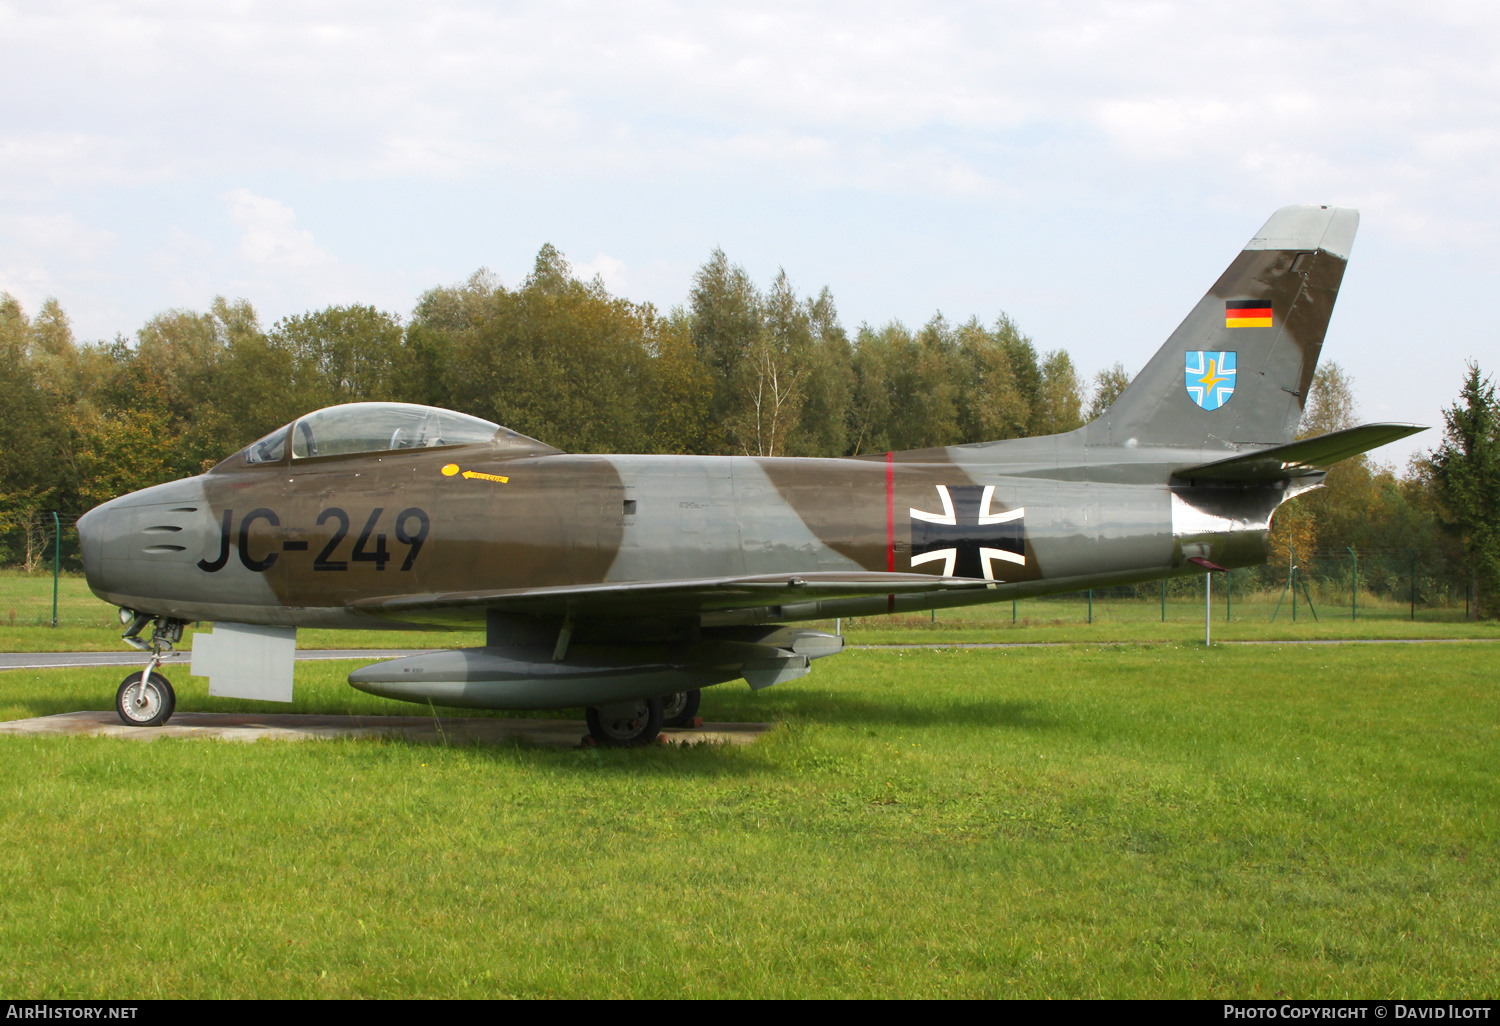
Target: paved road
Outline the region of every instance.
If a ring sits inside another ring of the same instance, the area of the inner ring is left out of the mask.
[[[134,667],[144,664],[144,654],[132,652],[43,653],[0,653],[0,670],[108,666]],[[993,649],[1103,645],[1166,644],[1171,642],[1037,642],[977,643],[942,643],[849,645],[856,650]],[[1473,638],[1469,639],[1312,639],[1290,640],[1228,640],[1215,643],[1227,645],[1299,645],[1485,643],[1500,642],[1500,638]],[[437,650],[417,649],[347,649],[343,650],[298,650],[296,660],[373,660],[416,655]],[[183,651],[163,664],[167,667],[184,666],[190,661],[191,651]]]

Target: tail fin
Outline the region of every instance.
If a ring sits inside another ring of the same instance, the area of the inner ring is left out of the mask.
[[[1357,210],[1314,206],[1282,208],[1271,217],[1114,404],[1087,429],[1090,445],[1164,445],[1214,449],[1232,444],[1282,444],[1294,438],[1358,224]]]

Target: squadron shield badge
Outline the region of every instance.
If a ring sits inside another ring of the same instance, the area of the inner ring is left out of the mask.
[[[1236,372],[1236,352],[1188,351],[1185,355],[1185,384],[1187,393],[1197,406],[1208,411],[1214,411],[1227,404],[1234,392]]]

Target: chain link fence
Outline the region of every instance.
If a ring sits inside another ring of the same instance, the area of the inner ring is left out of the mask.
[[[117,610],[90,593],[83,575],[76,523],[81,513],[38,512],[0,534],[0,554],[8,564],[0,569],[0,627],[13,626],[117,627]]]
[[[1216,619],[1276,621],[1319,620],[1330,617],[1347,620],[1396,619],[1436,622],[1454,622],[1469,619],[1472,594],[1468,574],[1458,562],[1440,552],[1388,549],[1320,549],[1298,554],[1294,549],[1280,562],[1213,575],[1212,596]],[[1048,603],[1079,607],[1070,618],[1090,620],[1107,611],[1125,613],[1127,619],[1189,620],[1202,619],[1207,573],[1132,586],[1096,590],[1020,603],[1045,610]]]

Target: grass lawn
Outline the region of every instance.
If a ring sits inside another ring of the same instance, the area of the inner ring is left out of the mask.
[[[1163,645],[849,653],[819,662],[812,676],[757,693],[734,683],[705,692],[705,717],[777,720],[779,729],[750,747],[624,751],[433,747],[393,741],[225,743],[0,737],[1,808],[0,983],[10,996],[1168,996],[1481,997],[1493,994],[1500,971],[1500,802],[1494,773],[1500,718],[1490,645],[1215,647]],[[110,706],[119,670],[0,673],[0,716]],[[299,707],[331,711],[416,711],[356,693],[341,681],[353,663],[299,665]],[[182,672],[173,675],[183,709],[228,708]]]

